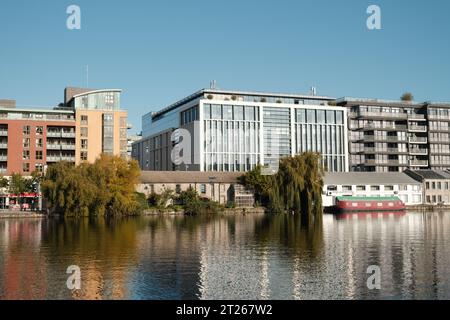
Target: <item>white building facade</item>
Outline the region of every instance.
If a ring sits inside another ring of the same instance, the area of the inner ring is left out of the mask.
[[[336,197],[343,196],[366,197],[387,197],[396,196],[408,206],[421,205],[423,202],[422,184],[404,173],[395,172],[385,173],[363,172],[351,172],[349,173],[326,173],[324,179],[323,196],[322,198],[324,207],[330,207],[336,204]]]
[[[148,152],[142,144],[149,140],[157,138],[160,133],[172,128],[173,130],[181,128],[190,132],[192,141],[191,159],[193,163],[180,168],[175,166],[173,170],[187,170],[237,172],[250,170],[259,164],[271,167],[276,167],[280,158],[284,156],[291,156],[308,151],[321,153],[325,168],[331,172],[348,172],[347,108],[332,105],[333,98],[311,96],[213,90],[204,89],[158,112],[146,114],[143,118],[143,139],[133,144],[133,157],[138,160],[143,170],[152,170],[152,156],[146,160],[146,154],[152,154],[151,146]],[[171,158],[158,155],[158,158]]]

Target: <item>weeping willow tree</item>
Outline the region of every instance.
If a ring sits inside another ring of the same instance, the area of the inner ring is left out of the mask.
[[[248,173],[242,178],[241,182],[255,192],[255,198],[263,200],[263,204],[269,211],[279,213],[293,213],[301,216],[304,221],[309,222],[313,222],[321,219],[323,211],[322,202],[322,194],[324,170],[322,164],[321,156],[316,153],[308,152],[292,157],[281,158],[278,172],[272,176],[261,176],[261,169],[259,167]]]

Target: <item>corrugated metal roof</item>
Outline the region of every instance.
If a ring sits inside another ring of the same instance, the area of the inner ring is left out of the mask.
[[[337,173],[333,173],[327,172],[324,178],[325,185],[367,185],[372,184],[376,185],[397,184],[422,184],[404,173],[398,172],[379,173],[375,172],[353,172]]]
[[[244,174],[240,172],[208,172],[186,171],[141,171],[141,183],[145,183],[149,184],[154,183],[214,183],[212,182],[221,183],[236,183],[239,176]]]

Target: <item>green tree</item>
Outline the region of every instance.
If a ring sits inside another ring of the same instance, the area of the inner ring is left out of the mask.
[[[28,191],[28,184],[27,179],[26,179],[19,173],[13,173],[11,176],[9,183],[9,192],[17,197],[17,204],[22,205],[22,199],[21,195],[26,192]]]
[[[401,100],[404,101],[410,102],[414,100],[414,96],[413,95],[411,92],[406,92],[401,96]]]
[[[8,179],[4,177],[0,177],[0,188],[8,188],[9,183]]]
[[[310,222],[321,219],[323,210],[322,201],[323,176],[324,172],[320,155],[316,153],[309,152],[293,157],[281,158],[278,171],[275,175],[269,176],[262,175],[260,166],[247,173],[241,178],[241,182],[248,188],[254,191],[256,199],[271,212],[280,213],[284,212],[301,215],[305,222]]]
[[[125,215],[136,214],[142,211],[142,196],[135,192],[135,185],[139,182],[140,170],[136,161],[127,161],[117,156],[102,155],[92,164],[82,164],[76,167],[68,163],[60,162],[49,167],[42,183],[42,191],[49,204],[51,211],[68,216],[107,215]]]

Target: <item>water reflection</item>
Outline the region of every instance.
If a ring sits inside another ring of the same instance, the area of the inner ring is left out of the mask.
[[[450,263],[450,213],[379,214],[324,217],[323,223],[310,226],[303,226],[297,217],[287,216],[246,215],[213,217],[150,217],[119,219],[26,219],[22,220],[0,219],[0,299],[9,299],[245,299],[437,299],[450,298],[450,276],[447,268]],[[68,290],[66,268],[72,264],[81,267],[82,289],[78,291]],[[382,289],[378,290],[367,290],[367,268],[371,265],[378,265],[381,269]]]

